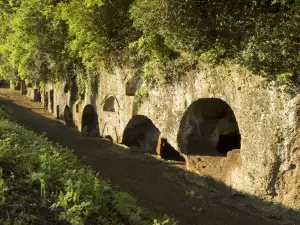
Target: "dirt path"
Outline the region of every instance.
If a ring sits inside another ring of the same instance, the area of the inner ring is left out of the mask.
[[[91,166],[96,172],[100,171],[101,178],[109,178],[114,185],[119,186],[121,190],[129,193],[136,197],[138,201],[151,207],[165,212],[181,221],[182,225],[263,225],[278,224],[273,221],[267,220],[256,214],[254,208],[251,212],[231,206],[238,203],[234,200],[223,197],[207,189],[187,183],[184,176],[184,166],[171,164],[135,153],[130,152],[125,148],[121,146],[115,145],[104,139],[98,138],[82,138],[77,131],[73,129],[65,127],[61,122],[54,120],[51,114],[45,112],[40,104],[32,101],[16,92],[10,91],[6,89],[0,89],[0,106],[9,109],[12,116],[20,123],[38,133],[45,133],[49,140],[59,143],[64,146],[71,148],[83,163]],[[195,191],[196,194],[191,198],[187,197],[186,191]],[[246,205],[247,209],[251,208]]]

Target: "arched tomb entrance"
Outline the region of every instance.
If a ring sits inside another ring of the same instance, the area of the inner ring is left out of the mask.
[[[82,118],[82,126],[81,131],[83,136],[88,136],[95,137],[99,136],[99,130],[98,117],[97,113],[92,105],[86,105],[83,111]]]
[[[235,149],[240,149],[241,145],[241,138],[237,122],[233,111],[229,105],[223,100],[216,98],[203,98],[192,103],[183,116],[177,138],[179,147],[180,147],[181,151],[187,155],[196,155],[219,156],[226,156],[227,153]]]

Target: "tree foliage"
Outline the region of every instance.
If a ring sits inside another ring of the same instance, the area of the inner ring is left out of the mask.
[[[126,41],[128,36],[127,34],[131,23],[127,15],[127,11],[131,1],[125,0],[114,0],[114,2],[107,0],[102,1],[82,0],[72,0],[70,1],[58,3],[58,8],[60,17],[68,26],[68,42],[65,44],[70,56],[79,58],[82,65],[76,73],[78,83],[83,80],[88,81],[81,89],[92,87],[97,83],[97,78],[101,73],[101,71],[106,70],[109,65],[111,55],[116,58],[119,56],[115,53],[127,45]]]
[[[300,1],[273,1],[269,0],[257,1],[253,0],[249,1],[237,0],[233,1],[219,0],[186,0],[182,1],[166,0],[138,0],[131,6],[131,14],[134,24],[137,29],[143,30],[143,35],[142,39],[149,39],[154,35],[158,36],[163,40],[165,45],[172,50],[180,53],[182,57],[188,55],[198,60],[214,62],[227,58],[233,59],[239,63],[247,66],[256,72],[264,72],[271,78],[280,78],[283,73],[290,73],[294,79],[298,77],[300,56],[299,53],[299,47],[300,13],[299,9]]]
[[[64,59],[64,48],[66,33],[65,31],[66,27],[62,22],[62,21],[55,18],[55,1],[37,0],[32,0],[30,1],[21,1],[9,4],[11,8],[10,18],[5,25],[8,26],[9,31],[5,34],[5,42],[1,43],[0,50],[3,58],[9,63],[11,67],[17,70],[18,74],[22,79],[37,80],[55,80],[61,76]]]
[[[103,71],[123,64],[134,67],[141,73],[144,80],[151,84],[170,82],[180,79],[180,75],[193,67],[198,60],[213,63],[218,63],[225,59],[229,59],[247,67],[258,74],[263,74],[278,81],[293,84],[298,84],[300,53],[300,41],[298,33],[300,29],[300,0],[252,0],[248,1],[238,0],[229,1],[223,0],[186,0],[180,1],[168,0],[24,0],[0,0],[0,73],[2,77],[19,76],[23,79],[47,81],[66,80],[76,77],[81,91],[94,87]]]

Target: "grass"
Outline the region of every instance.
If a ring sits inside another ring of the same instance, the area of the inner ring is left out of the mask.
[[[9,115],[0,109],[0,224],[9,225],[19,225],[66,224],[81,225],[85,224],[92,225],[96,224],[111,225],[119,225],[123,224],[128,225],[173,225],[178,224],[172,219],[167,216],[159,216],[155,213],[138,205],[136,199],[126,193],[119,191],[115,188],[107,181],[100,180],[95,172],[88,167],[81,165],[77,158],[71,150],[58,146],[54,146],[44,137],[23,128],[15,122],[11,120]]]

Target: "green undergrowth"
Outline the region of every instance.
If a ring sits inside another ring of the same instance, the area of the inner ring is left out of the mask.
[[[119,191],[111,185],[108,181],[104,181],[98,178],[97,174],[88,167],[81,165],[79,161],[72,151],[57,145],[57,146],[52,145],[44,136],[40,136],[33,132],[23,128],[15,122],[11,120],[7,113],[0,109],[0,224],[10,225],[37,224],[72,224],[76,225],[85,224],[91,225],[95,224],[112,225],[117,225],[121,224],[132,225],[138,224],[173,225],[178,224],[173,220],[166,216],[162,216],[147,209],[138,206],[137,202],[133,197],[126,193]]]

